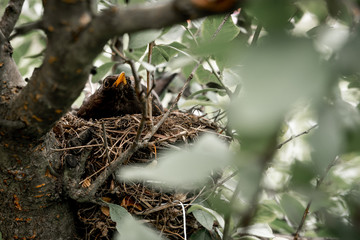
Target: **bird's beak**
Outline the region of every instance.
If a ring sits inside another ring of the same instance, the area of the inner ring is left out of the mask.
[[[123,82],[125,86],[127,83],[126,79],[125,74],[126,73],[122,72],[121,73],[118,77],[116,81],[114,82],[112,86],[118,87],[118,85],[122,82]]]

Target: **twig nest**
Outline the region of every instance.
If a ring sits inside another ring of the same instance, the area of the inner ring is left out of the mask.
[[[121,155],[124,151],[130,147],[134,140],[141,120],[141,114],[126,115],[121,117],[105,118],[93,121],[87,121],[70,114],[66,114],[53,129],[61,147],[58,151],[63,151],[63,163],[70,167],[77,164],[67,155],[79,154],[86,149],[91,149],[91,153],[86,157],[85,170],[80,183],[84,188],[89,187],[99,174],[106,168],[109,163]],[[138,183],[131,184],[127,183],[119,183],[110,176],[97,194],[103,201],[121,205],[133,214],[143,218],[145,222],[160,230],[170,239],[183,239],[183,222],[182,209],[178,202],[191,203],[196,197],[196,193],[166,193]],[[206,119],[192,114],[173,111],[150,140],[146,148],[141,149],[131,156],[124,164],[139,163],[147,163],[153,160],[161,149],[167,149],[178,143],[186,143],[191,142],[203,132],[215,132],[219,130],[217,125]],[[78,204],[78,211],[79,227],[87,239],[109,239],[115,228],[115,223],[111,219],[107,208],[89,203],[84,204]],[[187,223],[187,235],[200,227],[193,216],[189,215],[186,219]],[[141,137],[145,136],[163,116],[157,116],[145,124]]]

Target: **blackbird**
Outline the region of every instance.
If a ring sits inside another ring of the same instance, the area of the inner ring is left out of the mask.
[[[105,118],[130,114],[142,113],[142,106],[136,94],[133,81],[122,72],[119,76],[109,76],[104,79],[102,84],[99,89],[86,100],[78,110],[77,115],[78,116],[87,120],[91,118],[96,119]],[[159,115],[164,111],[157,96],[153,96],[152,107],[153,115]],[[146,87],[142,85],[142,91],[146,91]]]

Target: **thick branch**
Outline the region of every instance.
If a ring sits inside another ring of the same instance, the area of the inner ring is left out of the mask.
[[[13,49],[10,43],[1,31],[0,32],[0,77],[1,81],[0,90],[0,94],[3,96],[8,95],[11,91],[12,89],[17,87],[22,86],[25,84],[13,59],[12,58]],[[1,102],[5,101],[8,99],[1,99]],[[7,110],[3,109],[1,109],[5,111]]]
[[[64,113],[68,111],[73,101],[77,98],[85,84],[94,59],[102,50],[108,39],[126,32],[132,32],[152,28],[159,28],[175,24],[188,19],[217,13],[197,7],[195,0],[178,0],[168,2],[120,9],[114,8],[106,10],[93,19],[87,4],[81,1],[71,4],[64,1],[46,1],[43,21],[45,30],[48,36],[48,46],[43,64],[36,75],[34,76],[12,104],[11,108],[13,111],[9,113],[8,118],[14,120],[21,119],[27,126],[18,136],[25,138],[38,139],[46,133]],[[224,0],[224,2],[231,2],[232,8],[234,0]],[[58,14],[52,13],[55,8]]]
[[[16,23],[18,19],[22,9],[22,7],[24,0],[9,0],[8,6],[7,6],[3,15],[0,22],[0,29],[6,38],[8,38],[13,30]]]

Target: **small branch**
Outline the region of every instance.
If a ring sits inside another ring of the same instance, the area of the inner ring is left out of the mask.
[[[130,65],[135,82],[135,90],[138,98],[140,102],[142,102],[141,89],[140,85],[141,87],[140,79],[137,73],[135,65],[133,61],[128,59],[128,60],[125,61]]]
[[[197,64],[193,69],[191,73],[180,91],[176,98],[172,104],[168,109],[168,110],[163,116],[160,120],[144,138],[144,141],[148,142],[151,138],[153,136],[163,123],[170,114],[172,110],[178,102],[180,99],[184,91],[193,77],[196,71],[201,64],[202,63],[201,61],[197,63]]]
[[[106,131],[104,122],[101,123],[103,132],[104,144],[105,149],[107,158],[107,164],[111,163],[110,162],[110,158],[108,146],[107,139]]]
[[[217,72],[216,72],[214,67],[211,62],[207,59],[206,61],[210,67],[212,71],[212,72],[218,80],[221,86],[222,87],[224,88],[227,94],[230,98],[231,99],[234,95],[230,90],[230,89],[226,87],[223,83],[221,78]]]
[[[151,79],[150,79],[152,72],[151,72],[147,70],[146,69],[147,75],[147,94],[151,93],[150,92],[151,87],[152,89]],[[150,44],[149,42],[148,60],[148,63],[151,64],[153,48],[155,44],[153,40]]]
[[[262,29],[262,25],[260,24],[258,24],[253,37],[251,44],[251,46],[256,46],[260,33]]]
[[[310,131],[318,127],[318,125],[316,124],[314,125],[307,130],[296,135],[294,135],[289,138],[283,142],[278,145],[277,148],[278,149],[282,148],[284,145],[288,143],[294,139],[306,134],[310,133]]]
[[[135,80],[135,89],[137,97],[140,102],[140,103],[142,106],[142,116],[136,136],[134,141],[133,144],[136,145],[139,143],[139,140],[144,127],[148,109],[147,108],[146,101],[144,101],[143,93],[141,90],[140,85],[141,87],[140,79],[138,75],[134,64],[132,60],[127,60],[127,62],[130,66],[132,70],[133,75]]]
[[[147,74],[147,85],[146,100],[147,112],[147,116],[146,116],[150,121],[152,125],[152,95],[150,94],[153,88],[153,80],[152,82],[153,76],[153,72],[146,70]],[[155,45],[154,41],[153,40],[150,44],[149,42],[148,60],[148,63],[151,64],[152,54],[154,45]]]
[[[214,40],[216,37],[218,33],[219,33],[223,26],[227,21],[231,15],[231,13],[227,13],[229,14],[226,14],[222,22],[221,22],[216,30],[213,34],[211,40]]]
[[[275,133],[269,141],[269,145],[262,154],[261,152],[258,160],[259,162],[259,175],[254,184],[254,186],[258,186],[258,187],[249,202],[251,204],[245,211],[241,216],[241,221],[238,225],[245,228],[244,232],[246,232],[246,228],[248,227],[256,212],[259,199],[262,189],[260,185],[263,178],[263,174],[266,169],[268,165],[272,160],[275,153],[277,149],[275,143],[276,145],[276,140],[277,136]],[[238,195],[243,186],[243,182],[239,182],[236,187],[233,194],[229,204],[230,206],[230,211],[225,217],[225,224],[223,236],[223,240],[229,240],[231,235],[230,233],[231,209],[233,209],[237,199],[237,195]]]
[[[24,1],[25,0],[9,0],[8,4],[2,17],[0,21],[0,31],[4,34],[5,38],[9,38],[10,35],[13,30],[21,12]]]
[[[43,22],[42,20],[38,20],[33,22],[27,23],[18,27],[15,27],[14,31],[15,31],[11,36],[10,34],[9,40],[11,40],[16,37],[20,35],[24,35],[34,30],[41,29],[43,28]]]
[[[293,240],[299,240],[300,238],[300,233],[303,227],[307,217],[309,213],[309,210],[311,206],[312,202],[313,199],[311,197],[306,207],[304,212],[300,223],[294,235],[294,236]],[[318,189],[328,174],[331,168],[335,165],[339,158],[338,155],[327,167],[324,173],[317,181],[316,185],[315,190],[319,190]]]
[[[69,150],[79,149],[86,148],[91,148],[101,146],[105,144],[90,144],[92,145],[87,145],[77,146],[65,148],[56,149],[52,148],[50,150],[54,152],[61,152]]]
[[[221,78],[210,61],[208,60],[210,59],[206,59],[206,61],[210,67],[214,75],[218,80],[219,84],[223,87],[230,98],[234,95],[233,94],[223,83]],[[222,28],[231,15],[231,13],[227,13],[229,14],[226,14],[223,20],[219,25],[215,32],[213,34],[211,40],[214,40],[219,32],[220,32]],[[196,45],[200,45],[199,44],[194,34],[187,28],[185,28],[187,31],[189,33],[196,44]]]
[[[120,57],[124,62],[124,63],[128,60],[118,48],[116,45],[118,40],[114,39],[111,45],[111,47],[112,51],[116,53],[116,56]]]

